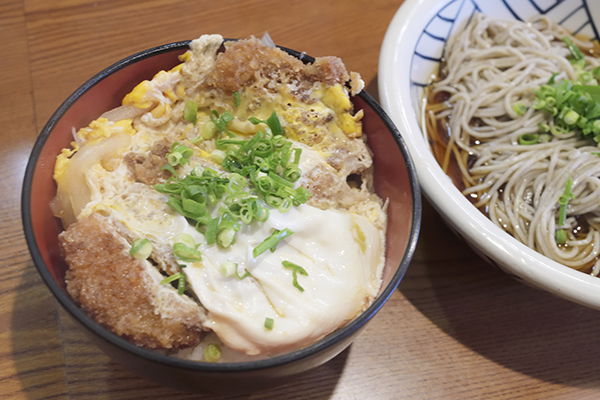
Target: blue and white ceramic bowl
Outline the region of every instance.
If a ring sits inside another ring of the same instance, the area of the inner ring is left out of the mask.
[[[558,22],[569,30],[598,40],[600,36],[600,0],[406,0],[394,17],[388,29],[382,46],[379,64],[379,92],[382,105],[403,133],[414,161],[423,192],[452,229],[465,239],[481,256],[506,272],[534,286],[570,300],[600,310],[600,279],[566,267],[543,256],[522,244],[492,223],[465,198],[444,173],[434,158],[425,135],[421,128],[421,110],[424,89],[437,71],[442,58],[446,41],[455,32],[476,12],[502,18],[526,20],[540,14],[545,15]]]

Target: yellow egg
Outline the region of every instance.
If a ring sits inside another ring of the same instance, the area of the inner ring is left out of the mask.
[[[123,105],[132,105],[138,108],[143,109],[151,107],[154,104],[152,100],[147,97],[147,93],[152,89],[151,85],[149,81],[145,80],[139,84],[128,94],[124,98],[122,102]]]

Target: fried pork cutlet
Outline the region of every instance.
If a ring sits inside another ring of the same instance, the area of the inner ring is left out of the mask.
[[[98,322],[117,334],[137,345],[152,349],[178,349],[197,345],[204,335],[201,327],[206,313],[200,306],[188,297],[178,295],[176,290],[169,285],[159,285],[163,277],[149,261],[136,259],[129,255],[130,244],[119,234],[115,225],[106,217],[96,213],[71,226],[59,236],[66,260],[70,267],[66,274],[67,289],[73,298]]]

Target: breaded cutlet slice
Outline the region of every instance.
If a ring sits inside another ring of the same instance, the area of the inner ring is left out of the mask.
[[[160,285],[160,281],[164,278],[149,261],[136,259],[129,254],[130,244],[119,233],[114,223],[106,217],[96,213],[74,224],[58,236],[69,267],[66,276],[67,290],[71,295],[93,319],[115,333],[135,344],[149,349],[179,349],[197,345],[204,335],[201,324],[206,315],[202,307],[185,295],[179,295],[175,289],[169,285]]]

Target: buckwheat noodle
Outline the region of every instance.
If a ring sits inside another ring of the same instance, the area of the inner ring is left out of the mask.
[[[476,13],[463,30],[448,41],[445,53],[445,62],[440,71],[442,78],[430,86],[429,98],[445,93],[450,97],[436,103],[430,101],[426,110],[427,124],[432,139],[447,142],[441,165],[446,171],[452,157],[456,160],[462,175],[463,193],[495,223],[520,241],[544,255],[567,266],[597,275],[600,269],[600,164],[599,149],[590,141],[579,139],[575,133],[553,135],[549,142],[530,145],[520,145],[518,139],[521,135],[538,132],[538,123],[554,124],[552,118],[530,107],[534,99],[534,90],[547,83],[554,73],[559,73],[555,79],[577,80],[577,75],[567,58],[570,52],[560,39],[567,36],[583,50],[592,48],[592,42],[577,39],[551,20],[542,17],[528,23],[495,19]],[[576,199],[569,200],[565,225],[557,226],[559,207],[558,199],[563,193],[568,176],[573,180],[572,192]],[[556,244],[555,232],[560,227],[568,232],[566,244]],[[588,69],[600,65],[600,60],[585,52]],[[523,115],[517,115],[512,106],[519,101],[529,107]],[[435,131],[441,126],[449,135],[441,140]]]

